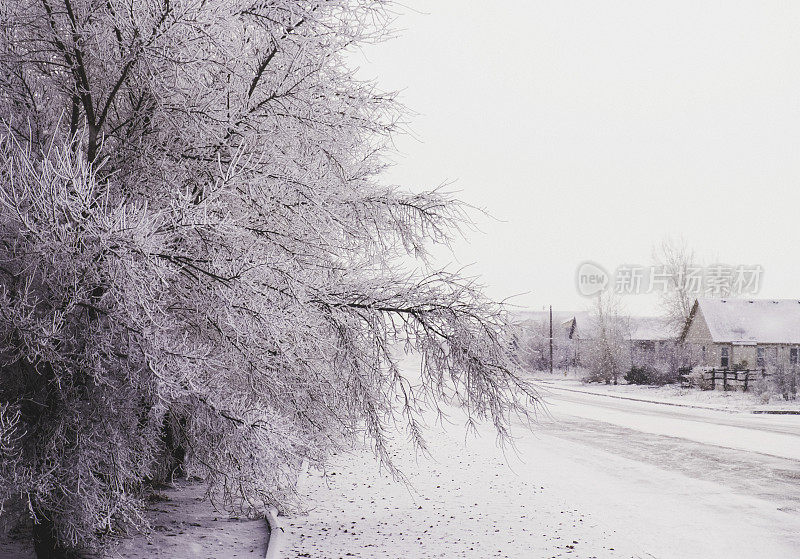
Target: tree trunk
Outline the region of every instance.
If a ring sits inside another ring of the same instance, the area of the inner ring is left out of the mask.
[[[33,524],[32,534],[34,549],[37,559],[74,559],[79,556],[73,551],[66,548],[59,544],[55,535],[54,525],[47,514],[37,510],[38,523]]]
[[[185,477],[185,472],[184,465],[186,453],[185,447],[182,443],[183,439],[183,433],[186,423],[185,418],[177,418],[172,414],[168,414],[164,419],[164,429],[163,433],[165,462],[164,479],[158,480],[168,484],[176,478]]]

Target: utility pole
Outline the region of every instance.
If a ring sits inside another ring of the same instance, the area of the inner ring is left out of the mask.
[[[550,368],[550,373],[552,376],[553,370],[553,326],[552,305],[550,305],[549,310],[549,346]]]

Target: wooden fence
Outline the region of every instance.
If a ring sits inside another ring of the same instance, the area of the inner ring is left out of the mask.
[[[756,369],[740,370],[716,368],[708,369],[702,371],[702,375],[703,383],[712,390],[718,389],[725,390],[739,390],[748,391],[749,387],[757,380],[771,376],[763,369]],[[689,378],[689,374],[682,374],[681,379],[682,385],[688,386],[690,382]]]

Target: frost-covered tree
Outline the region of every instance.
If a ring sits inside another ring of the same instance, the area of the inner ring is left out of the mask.
[[[446,243],[465,220],[461,204],[439,191],[411,194],[379,182],[387,151],[402,114],[394,98],[355,78],[346,64],[346,49],[382,37],[389,15],[387,1],[365,0],[0,0],[0,407],[0,499],[19,498],[31,521],[38,555],[49,558],[103,545],[110,533],[142,525],[140,494],[146,484],[187,470],[201,474],[229,507],[253,511],[288,503],[301,462],[324,463],[326,452],[344,439],[364,435],[388,464],[385,430],[399,419],[422,447],[419,418],[422,408],[444,401],[462,406],[474,420],[488,419],[504,434],[510,412],[525,411],[536,395],[515,373],[503,309],[487,300],[472,282],[429,267],[425,255],[430,242]],[[422,355],[421,370],[410,380],[398,366],[392,347],[398,339]]]
[[[587,368],[589,373],[587,379],[591,381],[601,381],[607,384],[617,384],[620,376],[626,373],[630,367],[630,319],[621,312],[621,303],[617,294],[610,291],[597,295],[590,313],[590,327],[585,349],[582,353],[582,362]]]
[[[549,319],[527,321],[521,325],[517,325],[516,344],[516,352],[523,367],[531,371],[542,371],[549,370],[550,362],[550,328]],[[564,331],[564,324],[558,321],[553,326],[553,365],[555,369],[566,370],[576,365],[577,355],[575,344],[576,340],[569,338]]]
[[[670,328],[677,337],[685,326],[690,315],[694,301],[699,294],[692,286],[690,276],[696,269],[697,265],[695,252],[683,238],[665,238],[661,243],[653,248],[653,260],[656,271],[666,279],[665,289],[659,292],[659,302],[664,316],[667,320]]]

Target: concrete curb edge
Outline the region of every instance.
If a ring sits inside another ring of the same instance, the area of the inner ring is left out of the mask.
[[[661,401],[638,398],[625,396],[580,390],[554,386],[551,383],[546,386],[551,389],[591,395],[647,403],[679,407],[708,410],[713,411],[720,411],[730,413],[738,413],[740,411],[711,406],[687,404]]]
[[[265,559],[278,559],[280,550],[283,544],[284,536],[284,529],[280,525],[278,518],[278,513],[276,508],[272,507],[267,513],[265,517],[269,528],[269,538],[265,555]]]
[[[688,404],[645,399],[640,398],[581,390],[555,386],[551,383],[545,381],[546,386],[552,389],[612,398],[664,405],[697,409],[701,409],[731,413],[747,413],[758,414],[781,415],[800,415],[800,410],[763,409],[737,410],[722,408],[713,406]]]

